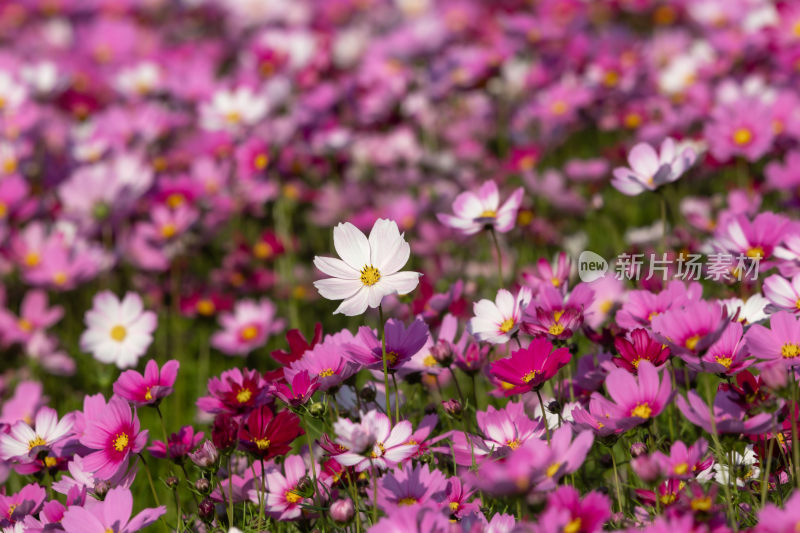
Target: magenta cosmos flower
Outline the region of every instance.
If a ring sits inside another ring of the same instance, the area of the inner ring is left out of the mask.
[[[616,347],[619,357],[616,357],[612,360],[617,366],[635,374],[641,361],[646,360],[652,363],[654,366],[659,367],[667,361],[670,355],[670,351],[668,347],[652,339],[646,330],[642,328],[638,328],[629,333],[629,339],[622,336],[619,336],[614,339],[614,346]]]
[[[176,433],[172,433],[168,438],[167,443],[155,439],[152,444],[148,449],[151,455],[158,458],[168,458],[174,460],[185,458],[198,446],[204,435],[203,431],[195,433],[193,426],[184,426]]]
[[[313,503],[312,499],[305,497],[301,494],[302,490],[300,486],[307,473],[305,462],[301,456],[291,455],[286,458],[283,465],[283,475],[278,468],[266,470],[266,483],[267,489],[265,505],[267,512],[276,519],[281,521],[298,519],[301,515],[303,510],[302,505]],[[259,503],[259,495],[257,490],[249,490],[249,499],[254,503]],[[320,467],[316,464],[316,471],[320,472]]]
[[[408,462],[381,478],[378,491],[378,507],[389,514],[401,506],[424,505],[432,503],[441,497],[441,493],[446,487],[447,480],[442,472],[436,469],[432,470],[426,465],[419,465],[415,467]]]
[[[522,319],[523,312],[531,300],[531,291],[527,288],[521,288],[515,299],[508,290],[502,289],[498,291],[495,301],[483,299],[474,304],[473,309],[475,316],[467,323],[467,331],[477,339],[494,344],[502,344],[507,342],[518,332]]]
[[[503,233],[510,231],[515,225],[517,214],[523,195],[523,188],[517,188],[501,207],[498,190],[495,181],[487,181],[480,188],[477,193],[470,191],[463,192],[457,196],[452,206],[454,215],[440,213],[436,215],[442,223],[467,235],[472,235],[488,228]]]
[[[494,376],[513,387],[503,389],[506,396],[537,390],[557,373],[559,369],[569,362],[571,355],[568,349],[563,347],[554,350],[552,345],[546,338],[536,338],[525,348],[513,352],[511,357],[499,360],[491,364],[491,371]]]
[[[198,408],[208,413],[214,413],[241,414],[249,411],[265,402],[268,391],[268,384],[261,374],[256,370],[234,368],[224,372],[218,377],[210,378],[208,384],[209,395],[199,398],[196,403]]]
[[[667,138],[662,142],[659,153],[647,143],[640,143],[633,147],[628,156],[628,162],[631,168],[621,167],[614,169],[611,184],[622,193],[631,196],[637,195],[647,190],[652,191],[662,185],[676,181],[694,162],[696,158],[695,151],[688,147],[679,150],[673,138]]]
[[[148,430],[141,431],[138,417],[125,400],[115,395],[102,410],[97,417],[87,417],[84,433],[79,441],[93,452],[84,457],[84,467],[99,479],[109,479],[119,471],[127,468],[131,455],[141,452],[147,442]]]
[[[720,251],[731,253],[736,258],[740,254],[760,261],[759,267],[761,271],[765,270],[771,265],[767,262],[772,259],[775,248],[782,242],[790,221],[784,217],[771,212],[762,212],[751,221],[744,215],[735,216],[721,224],[715,233],[715,239],[711,244]]]
[[[652,319],[652,328],[658,338],[666,343],[676,355],[685,356],[689,359],[700,353],[717,340],[724,330],[728,323],[725,319],[725,309],[716,302],[697,301],[688,303],[681,307],[673,307]]]
[[[608,497],[595,491],[582,495],[572,486],[566,485],[560,487],[549,495],[546,507],[539,519],[539,523],[545,525],[541,532],[592,533],[602,531],[604,523],[611,517],[611,503]]]
[[[351,361],[347,355],[347,347],[356,341],[354,337],[347,329],[332,335],[327,335],[324,340],[305,352],[300,358],[292,362],[284,368],[284,375],[287,381],[294,381],[297,375],[303,372],[307,372],[309,376],[315,380],[321,390],[326,391],[337,386],[360,370],[359,365]]]
[[[797,318],[787,311],[781,311],[771,316],[770,321],[770,330],[758,324],[751,326],[744,338],[749,352],[761,360],[783,361],[786,366],[791,367],[800,363],[800,326]]]
[[[249,300],[244,300],[237,302],[232,313],[222,313],[218,319],[223,330],[215,333],[211,339],[212,346],[228,355],[245,356],[253,350],[265,345],[270,335],[280,332],[285,326],[285,320],[275,318],[276,306],[265,297],[259,301]]]
[[[392,427],[389,417],[377,411],[373,410],[364,414],[360,422],[355,423],[346,418],[339,418],[334,424],[334,430],[337,436],[336,443],[344,447],[347,451],[337,455],[335,460],[344,466],[355,466],[356,471],[361,472],[373,467],[382,469],[398,464],[404,460],[410,458],[417,451],[418,445],[409,442],[413,427],[409,421],[402,421]]]
[[[135,366],[139,359],[147,350],[153,339],[152,335],[157,325],[157,318],[154,312],[144,310],[142,299],[135,293],[127,293],[121,302],[110,290],[96,294],[93,301],[93,308],[86,313],[85,320],[88,329],[81,336],[80,341],[81,349],[92,353],[96,359],[104,363],[115,363],[120,369]]]
[[[739,322],[733,322],[728,324],[719,339],[706,350],[699,360],[686,359],[686,363],[690,368],[702,372],[730,375],[734,375],[750,366],[754,361],[743,339],[743,325]]]
[[[689,391],[686,398],[678,394],[676,404],[685,417],[692,423],[701,427],[710,434],[715,432],[719,434],[727,433],[736,434],[740,433],[755,434],[760,434],[768,431],[773,424],[772,413],[760,413],[748,418],[745,409],[733,399],[729,391],[718,391],[711,410],[704,399],[694,391]]]
[[[769,111],[763,104],[751,98],[740,98],[736,103],[716,107],[711,114],[711,120],[706,124],[703,134],[709,145],[710,152],[717,160],[726,161],[735,156],[742,156],[751,161],[755,161],[765,155],[772,146],[774,137],[773,127]]]
[[[490,405],[486,411],[477,411],[475,416],[478,428],[483,436],[474,435],[456,431],[452,435],[454,461],[458,464],[466,466],[472,464],[473,457],[479,461],[488,456],[499,455],[515,450],[531,439],[539,438],[545,431],[543,423],[531,420],[526,413],[522,402],[509,402],[502,409],[497,409]]]
[[[644,423],[661,413],[671,399],[672,391],[671,383],[668,375],[664,375],[661,380],[658,370],[648,361],[642,360],[638,367],[638,378],[623,369],[615,369],[610,372],[605,381],[605,386],[614,403],[609,402],[596,393],[591,396],[606,406],[609,417],[609,425],[615,425],[619,428],[625,429]]]
[[[176,360],[167,361],[160,370],[156,361],[151,359],[146,365],[144,375],[134,370],[128,370],[122,373],[114,384],[113,389],[115,394],[138,406],[147,405],[157,405],[164,398],[172,393],[180,363]]]
[[[422,319],[416,319],[407,328],[401,321],[394,319],[388,319],[384,329],[387,367],[390,372],[396,371],[423,347],[430,338],[428,327]],[[370,327],[362,326],[355,338],[355,342],[346,346],[346,352],[352,361],[366,368],[382,370],[383,366],[383,344]]]
[[[368,238],[350,222],[336,225],[333,232],[334,247],[341,259],[316,256],[313,263],[321,272],[333,277],[315,281],[314,285],[324,298],[343,301],[334,312],[352,316],[363,314],[368,307],[375,308],[379,306],[385,296],[393,294],[406,295],[417,287],[421,274],[416,272],[399,272],[410,258],[410,247],[394,220],[378,219],[373,226]]]
[[[128,488],[111,488],[102,501],[88,500],[83,507],[75,505],[69,507],[64,514],[61,524],[66,533],[135,533],[152,524],[160,517],[166,513],[166,507],[148,508],[131,518],[133,507],[133,496]]]

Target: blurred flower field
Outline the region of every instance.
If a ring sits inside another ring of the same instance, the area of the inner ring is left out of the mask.
[[[0,533],[96,533],[173,532],[588,533],[601,531],[790,533],[800,530],[800,409],[800,3],[786,0],[0,0]]]

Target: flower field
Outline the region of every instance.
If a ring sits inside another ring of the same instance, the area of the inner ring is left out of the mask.
[[[800,527],[800,268],[800,2],[775,0],[0,0],[0,533],[290,533],[588,533],[604,531],[793,533]]]

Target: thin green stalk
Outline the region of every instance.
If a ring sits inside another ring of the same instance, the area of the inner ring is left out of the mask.
[[[378,495],[378,491],[377,470],[370,459],[371,466],[371,470],[373,478],[373,502],[372,521],[373,525],[377,523],[378,513],[378,505],[377,501]]]
[[[399,407],[400,403],[399,392],[399,388],[396,379],[395,373],[391,373],[394,390],[395,396],[395,423],[400,422],[400,414]]]
[[[545,408],[539,388],[536,392],[540,405],[542,416],[542,420],[545,428],[547,441],[548,445],[550,444],[550,433],[545,412]]]
[[[382,351],[382,358],[384,379],[385,391],[385,412],[391,419],[391,409],[389,388],[388,375],[388,366],[386,348],[386,344],[384,328],[384,321],[382,309],[382,305],[378,305],[379,315],[379,331],[381,339]]]
[[[615,485],[615,489],[618,506],[618,510],[621,514],[623,511],[623,500],[618,472],[617,464],[614,452],[613,447],[610,449],[610,453],[612,460],[613,472]]]
[[[148,465],[142,453],[138,454],[144,465],[147,477],[156,506],[160,506],[160,502],[156,492],[155,487],[151,473]]]
[[[227,465],[228,483],[229,487],[228,506],[228,512],[229,526],[233,527],[234,510],[233,509],[233,487],[232,470],[232,466],[231,455],[228,455]]]
[[[498,280],[498,284],[499,288],[503,288],[504,284],[504,278],[502,268],[502,257],[501,250],[497,236],[494,228],[490,228],[489,232],[494,245],[497,260]]]

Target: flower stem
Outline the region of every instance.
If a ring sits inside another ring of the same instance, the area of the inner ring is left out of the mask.
[[[385,411],[388,417],[391,419],[391,411],[389,387],[388,376],[388,366],[386,348],[386,344],[384,326],[384,321],[382,309],[382,305],[378,305],[379,315],[379,331],[381,339],[382,351],[382,358],[384,379],[385,391]]]
[[[377,503],[378,491],[377,468],[375,468],[374,464],[371,460],[371,468],[373,479],[373,502],[372,521],[373,525],[377,522],[378,514],[378,501]]]
[[[546,417],[545,408],[539,388],[536,392],[540,405],[542,415],[542,419],[545,429],[548,446],[550,443],[550,433]]]
[[[613,446],[610,451],[612,462],[616,494],[618,506],[618,511],[623,514],[623,503],[622,494],[620,486],[617,464],[613,448]]]
[[[152,476],[148,465],[142,453],[138,454],[142,461],[145,467],[145,470],[147,477],[156,506],[160,506],[160,502],[156,492]]]
[[[504,278],[502,268],[502,256],[500,247],[498,239],[494,228],[490,228],[489,232],[495,248],[497,262],[498,280],[498,287],[503,289],[504,283]]]
[[[400,404],[399,395],[399,388],[397,383],[395,374],[393,372],[391,375],[394,388],[395,398],[395,423],[399,423],[400,419],[399,402]]]

